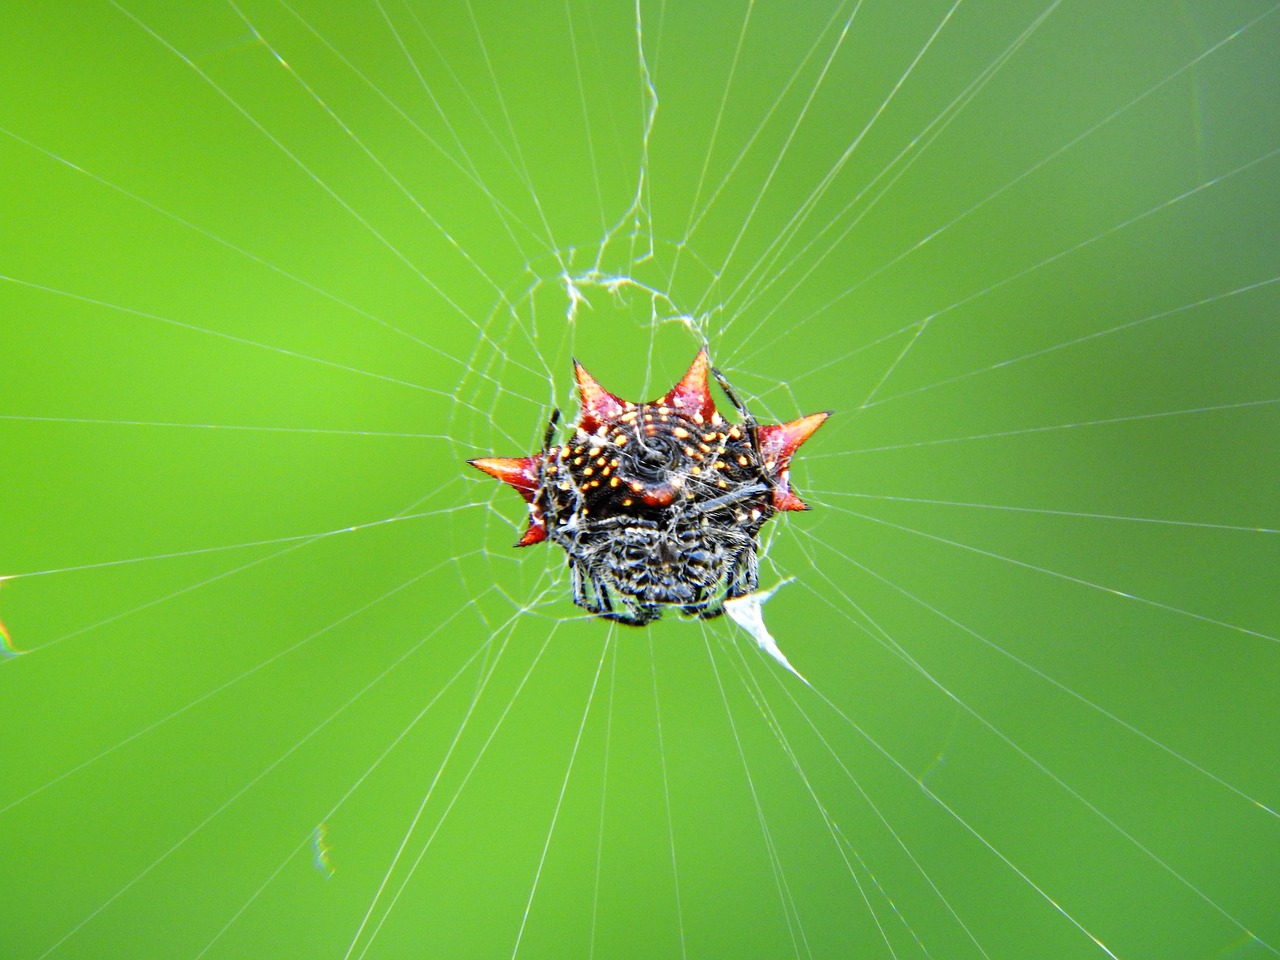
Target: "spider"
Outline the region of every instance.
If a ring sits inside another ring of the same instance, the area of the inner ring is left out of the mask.
[[[574,365],[582,409],[569,441],[553,445],[561,413],[552,411],[541,452],[523,458],[478,458],[467,463],[515,488],[529,505],[530,524],[516,546],[526,546],[549,539],[567,551],[575,603],[599,617],[640,627],[660,618],[665,607],[677,607],[683,614],[709,620],[724,613],[724,602],[747,595],[758,587],[758,534],[774,512],[809,508],[790,488],[790,462],[797,449],[830,416],[826,411],[778,425],[759,425],[721,373],[711,367],[704,346],[682,379],[664,396],[647,404],[624,401],[605,390],[575,359]],[[709,390],[710,372],[742,418],[731,425],[717,412]]]

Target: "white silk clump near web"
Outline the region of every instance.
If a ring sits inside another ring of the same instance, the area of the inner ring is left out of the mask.
[[[753,592],[742,597],[726,601],[724,605],[726,614],[755,640],[759,648],[806,684],[813,686],[790,662],[780,649],[776,640],[769,632],[764,622],[762,609],[764,604],[783,586],[793,581],[788,579],[770,588]]]

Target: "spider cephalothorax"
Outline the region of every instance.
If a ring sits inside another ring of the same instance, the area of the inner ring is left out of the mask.
[[[530,525],[516,546],[527,546],[549,538],[568,552],[575,603],[592,612],[624,624],[644,625],[660,617],[664,605],[708,619],[722,614],[724,601],[746,595],[758,586],[757,551],[759,529],[776,511],[808,509],[790,489],[789,466],[795,451],[829,416],[821,412],[784,424],[758,426],[719,372],[711,370],[703,348],[679,383],[658,400],[640,404],[624,401],[605,390],[575,361],[575,373],[581,396],[581,414],[569,442],[552,446],[559,412],[552,413],[542,452],[524,458],[481,458],[467,462],[515,488],[529,504]],[[710,371],[744,419],[740,424],[729,424],[716,410],[708,387]]]

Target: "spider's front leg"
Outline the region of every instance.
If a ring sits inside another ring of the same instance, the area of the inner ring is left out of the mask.
[[[561,414],[559,408],[554,408],[545,431],[544,436],[543,453],[546,454],[550,449]]]
[[[757,463],[763,466],[764,461],[760,449],[758,425],[754,417],[729,384],[723,373],[716,368],[712,368],[712,373],[718,384],[743,419],[743,425],[748,435],[751,447]]]

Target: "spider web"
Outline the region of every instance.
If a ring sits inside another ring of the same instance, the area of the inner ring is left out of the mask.
[[[710,5],[240,2],[192,5],[111,1],[15,12],[0,44],[15,79],[0,94],[6,236],[1,242],[3,485],[0,842],[8,890],[0,916],[5,956],[307,956],[1258,957],[1280,952],[1276,555],[1280,146],[1277,5],[928,2]],[[554,407],[573,413],[572,356],[619,396],[646,400],[668,389],[703,343],[762,422],[837,411],[796,459],[793,483],[813,509],[766,525],[761,587],[790,583],[742,617],[618,629],[573,607],[563,554],[548,546],[512,549],[526,518],[518,497],[461,466],[466,457],[532,453]],[[771,635],[805,683],[759,650]]]

